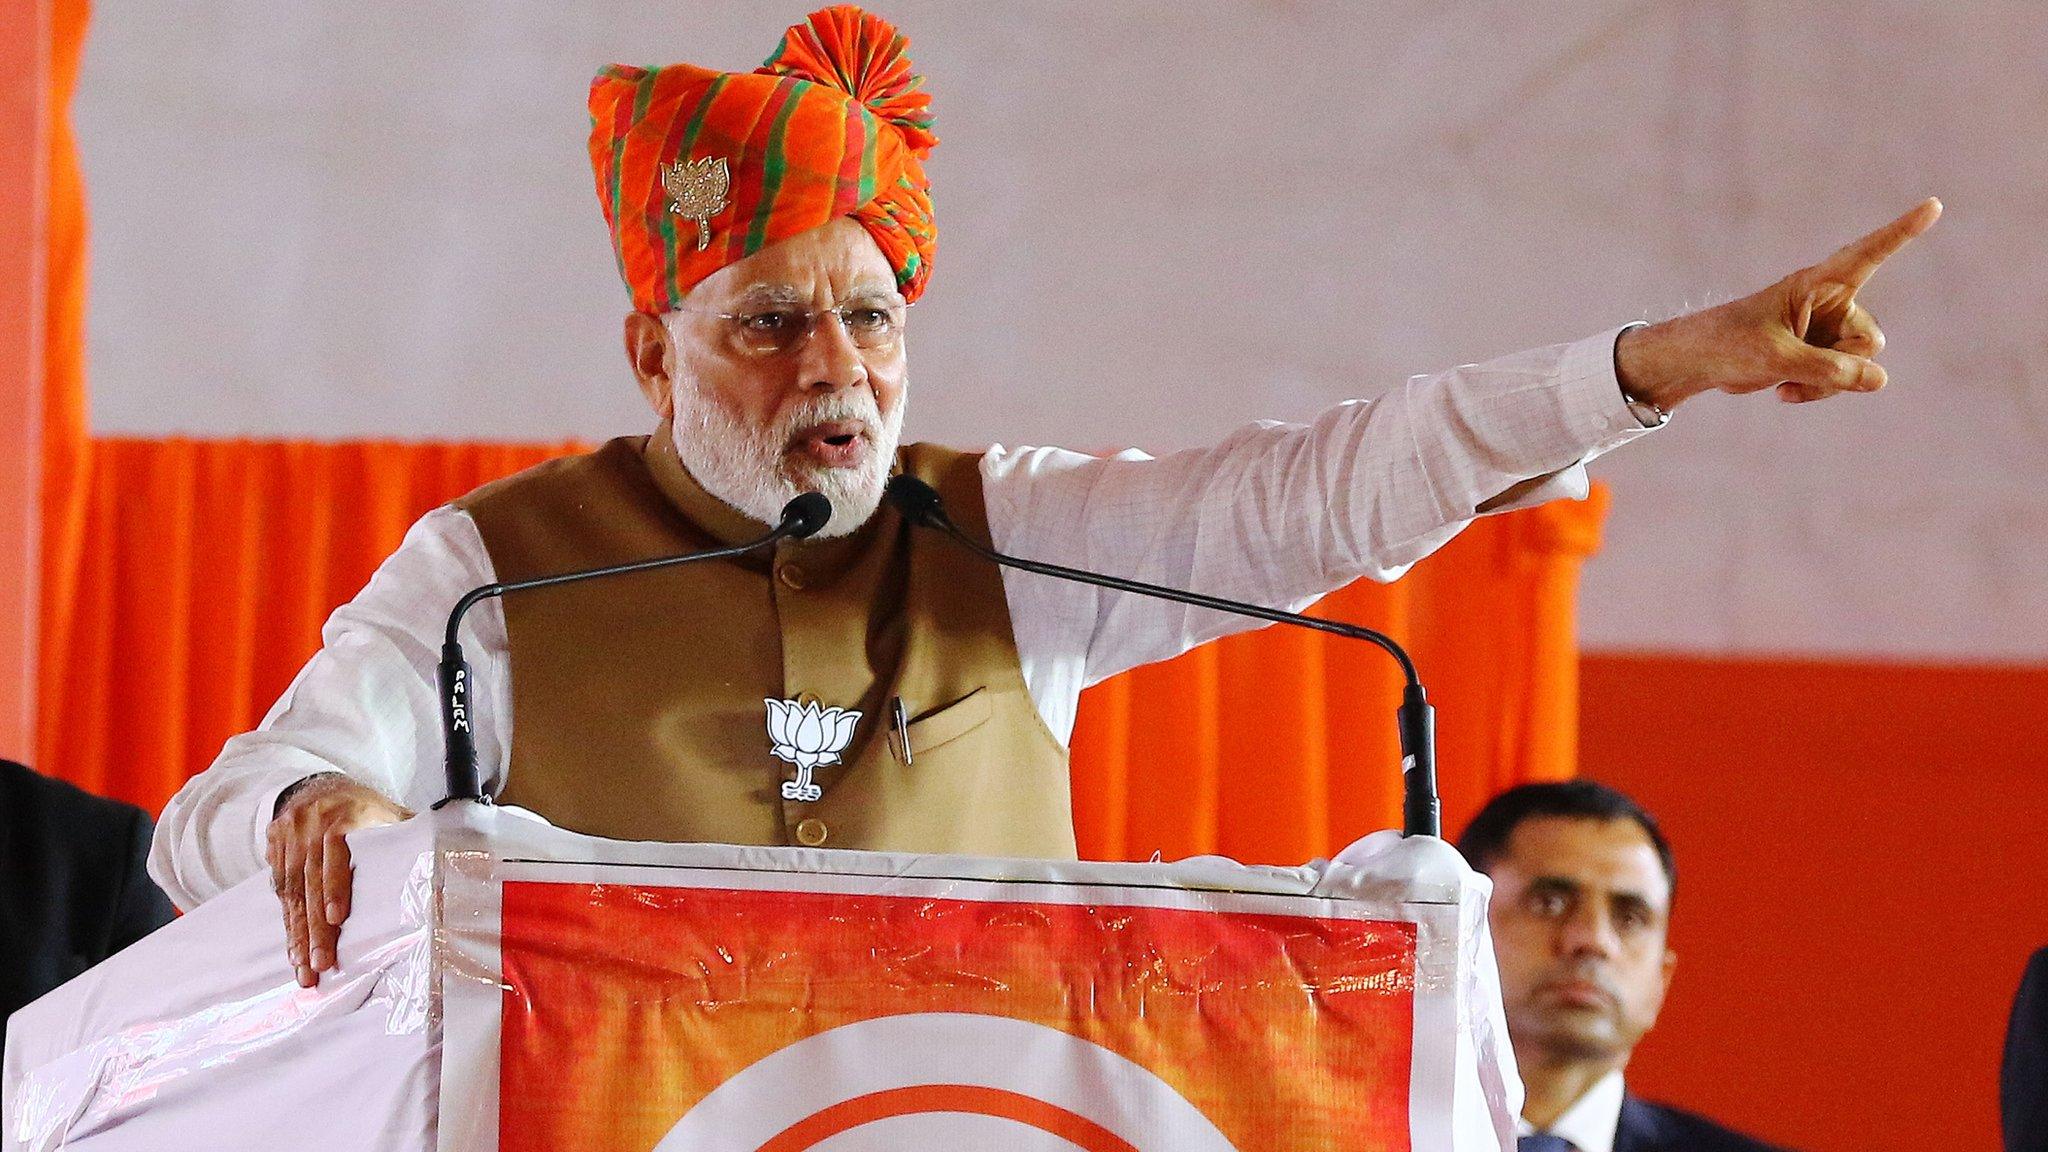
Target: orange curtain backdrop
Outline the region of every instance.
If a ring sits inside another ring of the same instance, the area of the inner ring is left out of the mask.
[[[53,0],[51,23],[47,227],[46,304],[44,358],[43,456],[40,477],[40,560],[36,743],[38,763],[49,771],[51,742],[61,703],[49,690],[70,663],[68,622],[78,615],[74,589],[84,560],[81,531],[88,486],[89,454],[85,343],[88,263],[86,198],[70,113],[91,12],[87,0]]]
[[[455,495],[578,446],[98,439],[92,442],[68,617],[44,622],[65,636],[66,661],[43,667],[42,769],[96,792],[158,810],[183,781],[209,764],[227,736],[253,728],[319,644],[320,627],[332,609],[353,596],[421,513]]]
[[[419,514],[479,484],[576,446],[101,439],[93,442],[67,617],[45,622],[65,637],[65,661],[44,667],[43,767],[57,776],[155,810],[233,734],[254,727],[316,646],[327,613],[355,594]],[[1399,819],[1397,759],[1391,726],[1400,679],[1378,649],[1297,630],[1271,629],[1231,639],[1098,686],[1085,697],[1074,741],[1076,805],[1084,854],[1101,859],[1221,852],[1247,861],[1299,863]],[[1577,690],[1573,606],[1577,569],[1596,544],[1605,496],[1483,520],[1394,586],[1361,583],[1324,601],[1320,612],[1389,630],[1412,647],[1440,713],[1440,753],[1447,826],[1453,827],[1495,788],[1519,780],[1570,776],[1574,765]]]
[[[33,729],[34,667],[38,628],[39,549],[32,544],[42,518],[37,498],[41,465],[41,410],[47,395],[42,385],[45,332],[43,271],[48,262],[46,218],[50,84],[48,10],[32,0],[0,0],[0,755],[27,759]]]

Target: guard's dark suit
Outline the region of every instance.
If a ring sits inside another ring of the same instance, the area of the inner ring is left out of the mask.
[[[1614,1152],[1777,1152],[1781,1150],[1728,1129],[1697,1115],[1650,1102],[1628,1095],[1622,1105],[1614,1143]]]
[[[2006,1152],[2048,1152],[2048,947],[2033,954],[2015,998],[2005,1046],[2000,1094]]]
[[[174,906],[144,871],[153,826],[145,813],[132,806],[98,797],[9,761],[0,760],[0,1019],[173,919]]]

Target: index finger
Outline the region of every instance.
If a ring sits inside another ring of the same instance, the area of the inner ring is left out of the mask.
[[[1862,287],[1882,263],[1912,240],[1932,227],[1943,211],[1940,199],[1930,197],[1896,219],[1843,247],[1815,268],[1828,281],[1843,283],[1853,291]]]

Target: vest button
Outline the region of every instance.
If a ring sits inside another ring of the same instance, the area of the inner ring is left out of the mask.
[[[796,837],[801,844],[808,847],[818,847],[825,844],[830,832],[824,821],[816,818],[805,818],[796,825]]]
[[[794,590],[802,590],[805,586],[805,575],[802,569],[793,563],[786,563],[779,566],[777,570],[777,577],[785,585]]]

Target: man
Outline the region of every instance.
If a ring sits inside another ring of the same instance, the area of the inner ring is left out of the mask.
[[[1012,552],[1263,603],[1300,605],[1361,576],[1391,580],[1479,514],[1585,493],[1583,462],[1654,427],[1693,394],[1770,390],[1799,402],[1882,386],[1879,328],[1853,297],[1882,260],[1935,221],[1935,201],[1760,294],[1703,312],[1412,381],[1379,401],[1338,406],[1308,426],[1255,425],[1204,451],[1098,459],[1046,448],[969,454],[898,442],[908,393],[907,310],[929,284],[937,235],[923,162],[935,145],[929,101],[893,27],[852,7],[833,7],[794,27],[756,73],[607,67],[592,84],[590,159],[633,310],[624,320],[627,358],[659,428],[482,489],[423,518],[358,598],[331,618],[319,653],[257,731],[238,738],[166,808],[151,867],[186,906],[268,867],[287,914],[292,962],[307,985],[332,964],[337,927],[348,917],[348,831],[398,820],[441,796],[434,662],[446,610],[471,586],[754,539],[800,491],[826,493],[835,513],[821,537],[741,560],[535,592],[480,604],[463,635],[477,673],[476,744],[489,788],[563,826],[601,836],[1055,857],[1074,855],[1065,747],[1083,686],[1243,627],[1239,620],[988,568],[877,507],[892,467],[928,480],[966,530]],[[842,746],[799,757],[767,735],[789,702],[858,714]]]
[[[1470,823],[1457,845],[1473,868],[1490,876],[1495,885],[1489,913],[1510,1036],[1527,1094],[1521,1119],[1520,1152],[1770,1152],[1770,1147],[1695,1115],[1642,1100],[1626,1092],[1623,1071],[1634,1048],[1655,1023],[1677,963],[1667,937],[1676,870],[1671,851],[1652,816],[1620,792],[1590,781],[1522,785],[1496,796]]]
[[[144,873],[152,826],[146,814],[133,806],[98,797],[12,761],[0,760],[0,1024],[12,1013],[170,921],[176,914],[168,899]]]
[[[2034,953],[2024,973],[2012,1008],[2003,1059],[2000,1092],[2003,1136],[2006,1152],[2048,1152],[2048,947]]]

